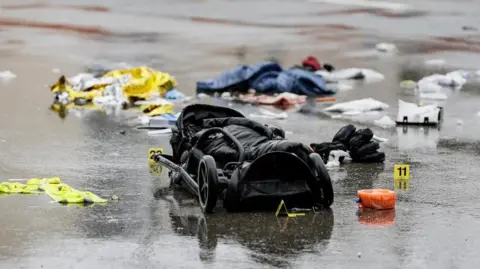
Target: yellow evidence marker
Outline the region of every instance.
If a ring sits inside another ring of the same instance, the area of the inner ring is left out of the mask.
[[[282,206],[285,210],[285,212],[281,214],[284,215],[286,214],[289,218],[294,218],[298,216],[305,216],[305,213],[289,213],[284,201],[285,200],[281,200],[281,201],[276,211],[275,216],[278,217],[282,208]]]
[[[150,148],[148,152],[148,165],[150,174],[154,175],[155,176],[160,176],[162,172],[163,168],[161,164],[157,163],[154,159],[154,156],[157,154],[162,154],[163,152],[163,148]]]
[[[395,189],[405,190],[407,191],[409,190],[410,180],[410,166],[405,164],[396,164],[398,165],[394,165],[394,181]]]

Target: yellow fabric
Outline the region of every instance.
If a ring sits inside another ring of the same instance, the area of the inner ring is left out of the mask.
[[[153,93],[157,92],[163,97],[166,93],[168,91],[177,85],[177,83],[174,77],[167,73],[155,71],[147,67],[144,66],[130,69],[115,70],[111,71],[104,75],[104,77],[115,77],[117,78],[128,74],[132,76],[132,79],[124,86],[123,90],[126,97],[129,98],[134,97],[142,99],[146,99],[152,95]]]
[[[103,87],[96,89],[88,91],[77,91],[72,88],[70,83],[66,80],[64,76],[62,76],[58,81],[58,82],[51,86],[51,91],[55,93],[56,92],[66,92],[68,95],[70,100],[74,100],[78,98],[86,99],[89,100],[93,100],[95,97],[102,96]]]
[[[84,191],[79,191],[66,184],[62,183],[59,177],[55,177],[51,178],[34,178],[27,180],[25,184],[17,182],[4,182],[0,183],[0,193],[11,194],[17,193],[18,194],[34,194],[45,193],[51,197],[54,200],[60,203],[106,203],[107,201],[90,192]]]
[[[172,114],[174,113],[174,109],[173,105],[169,104],[165,104],[161,105],[157,104],[150,104],[148,105],[142,105],[140,109],[141,109],[143,113],[144,113],[148,116],[157,116],[165,114]]]

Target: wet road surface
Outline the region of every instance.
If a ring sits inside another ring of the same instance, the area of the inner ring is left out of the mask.
[[[449,68],[478,68],[479,34],[462,30],[462,26],[479,27],[472,12],[479,1],[437,2],[432,10],[432,2],[405,1],[415,9],[398,15],[398,10],[380,11],[376,8],[295,1],[255,1],[255,13],[251,12],[253,1],[143,1],[134,3],[125,1],[85,1],[74,4],[70,1],[2,2],[0,17],[0,69],[13,71],[19,77],[0,86],[0,168],[2,179],[59,176],[65,182],[79,189],[88,189],[104,197],[119,196],[119,200],[91,207],[59,206],[44,195],[16,195],[1,197],[0,268],[325,268],[475,268],[480,261],[476,250],[480,248],[477,179],[480,148],[477,135],[480,129],[478,84],[470,84],[445,102],[445,122],[440,130],[432,128],[380,129],[366,122],[358,125],[372,127],[376,135],[390,139],[382,147],[388,157],[384,164],[348,164],[331,171],[336,197],[332,211],[313,214],[294,220],[277,219],[271,214],[226,214],[223,210],[205,219],[189,195],[168,189],[166,172],[159,179],[148,174],[146,155],[148,148],[159,145],[169,150],[168,138],[148,135],[136,128],[136,113],[128,112],[116,117],[93,112],[78,118],[72,115],[63,120],[48,109],[52,97],[45,86],[59,77],[51,69],[56,68],[71,76],[94,62],[123,62],[149,65],[177,76],[182,91],[192,94],[196,80],[210,77],[241,63],[250,63],[274,56],[287,66],[298,63],[305,56],[311,54],[338,67],[364,67],[376,69],[385,74],[387,80],[374,84],[366,84],[336,94],[339,101],[371,97],[390,104],[387,115],[395,117],[397,99],[416,100],[414,95],[398,86],[402,79],[416,79],[436,71],[423,65],[425,59],[445,58]],[[409,191],[398,191],[396,212],[356,214],[355,194],[359,188],[393,188],[393,164],[410,163],[412,176]],[[289,120],[259,120],[281,126],[292,133],[287,138],[305,143],[330,141],[338,129],[349,122],[289,112]],[[372,47],[383,40],[398,44],[401,55],[393,57],[382,57],[372,52]],[[248,115],[254,108],[232,105]]]

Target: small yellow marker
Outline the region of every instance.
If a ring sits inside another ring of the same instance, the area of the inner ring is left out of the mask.
[[[289,218],[294,218],[298,216],[305,216],[305,213],[289,213],[287,208],[283,199],[282,199],[276,211],[275,216],[278,217],[283,206],[284,210],[285,208],[285,213],[282,213],[282,215],[286,214]]]
[[[394,165],[394,181],[395,189],[399,189],[408,191],[409,190],[410,180],[410,166],[405,164],[397,164],[399,165]]]
[[[163,148],[150,148],[148,152],[148,165],[150,174],[154,175],[155,176],[160,176],[162,172],[163,168],[161,165],[154,160],[154,156],[157,154],[162,154],[163,152]]]
[[[163,148],[150,148],[148,152],[148,163],[151,164],[156,164],[158,163],[154,160],[154,156],[157,154],[162,154],[163,152]]]

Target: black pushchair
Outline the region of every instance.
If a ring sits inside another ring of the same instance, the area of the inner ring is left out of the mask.
[[[172,183],[184,187],[198,197],[202,210],[207,213],[212,213],[219,197],[223,199],[223,206],[228,212],[275,210],[282,199],[288,207],[306,208],[319,207],[329,208],[333,202],[334,196],[331,180],[321,157],[303,144],[286,140],[284,132],[280,128],[266,126],[246,118],[238,111],[225,107],[202,104],[192,104],[183,109],[172,132],[171,143],[173,155],[158,154],[153,157],[155,161],[170,169],[169,175]]]

